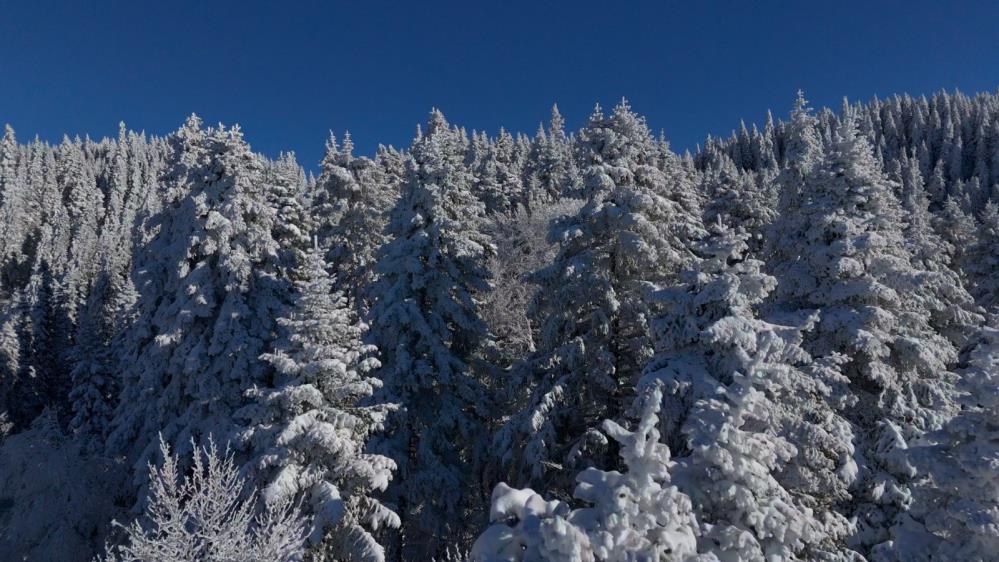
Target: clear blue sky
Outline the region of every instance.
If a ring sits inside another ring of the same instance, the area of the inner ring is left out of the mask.
[[[728,134],[741,120],[760,123],[769,107],[780,117],[786,113],[798,87],[817,105],[838,106],[843,96],[865,100],[898,92],[931,93],[937,90],[994,91],[999,82],[999,2],[903,1],[879,2],[543,1],[428,1],[275,2],[169,1],[61,2],[36,0],[5,3],[0,12],[0,120],[12,123],[22,141],[37,135],[56,142],[64,134],[115,135],[118,121],[156,134],[173,130],[193,111],[209,122],[241,123],[254,149],[274,156],[279,150],[295,150],[306,167],[315,168],[328,130],[350,129],[361,152],[371,153],[378,142],[405,146],[432,106],[440,107],[452,122],[493,133],[501,126],[532,133],[556,101],[573,128],[580,126],[596,101],[609,106],[625,95],[656,131],[663,128],[677,149],[691,148],[708,134]]]

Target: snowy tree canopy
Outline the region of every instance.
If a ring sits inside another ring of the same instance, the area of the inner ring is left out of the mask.
[[[348,133],[330,141],[314,172],[289,152],[254,154],[239,127],[207,127],[195,116],[166,137],[135,132],[120,124],[112,138],[20,139],[9,125],[0,140],[0,559],[90,559],[104,552],[127,559],[202,559],[206,549],[233,560],[725,560],[992,560],[997,547],[996,456],[999,186],[999,96],[942,92],[920,97],[904,95],[813,110],[800,92],[786,117],[736,123],[733,132],[681,155],[624,101],[572,131],[556,106],[533,134],[450,125],[436,109],[409,145],[360,155]],[[195,444],[211,441],[232,454],[209,461]]]

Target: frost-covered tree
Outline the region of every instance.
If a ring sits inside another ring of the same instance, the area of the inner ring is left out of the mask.
[[[764,234],[777,217],[777,181],[768,175],[748,173],[738,170],[730,159],[719,169],[708,170],[704,173],[702,181],[705,185],[700,189],[708,195],[709,202],[704,211],[704,221],[709,224],[720,219],[734,228],[738,228],[749,235],[747,242],[753,255],[759,255],[764,247]]]
[[[766,553],[786,557],[836,550],[848,524],[833,511],[837,504],[847,499],[855,474],[851,428],[839,411],[850,404],[845,393],[845,379],[835,371],[835,364],[813,363],[802,347],[802,328],[775,324],[758,319],[754,310],[775,287],[775,279],[762,271],[763,262],[746,257],[746,235],[732,232],[719,223],[710,227],[714,234],[696,246],[701,259],[695,268],[681,275],[682,284],[658,292],[653,296],[663,304],[664,314],[653,323],[658,353],[648,365],[641,384],[661,384],[667,390],[663,420],[675,450],[685,453],[675,474],[681,490],[689,494],[705,527],[701,550],[741,560],[761,559]]]
[[[708,561],[717,559],[709,555],[698,555],[697,537],[699,530],[690,499],[671,484],[670,472],[673,465],[669,448],[659,441],[658,416],[662,395],[659,387],[652,387],[642,401],[641,416],[634,430],[629,430],[611,420],[605,420],[602,430],[619,444],[621,460],[627,471],[606,471],[591,467],[578,474],[574,497],[588,505],[571,511],[567,504],[557,501],[546,501],[530,489],[516,490],[501,482],[492,493],[491,524],[477,540],[470,555],[473,562],[510,562],[561,561],[567,562],[660,560],[665,561]]]
[[[476,540],[468,556],[472,562],[596,562],[592,546],[584,530],[568,521],[571,510],[569,504],[556,500],[547,501],[531,489],[515,489],[501,482],[493,490],[490,513],[491,523]]]
[[[962,411],[939,431],[929,434],[911,447],[900,447],[898,464],[912,473],[918,473],[919,482],[915,487],[910,511],[891,526],[890,539],[875,548],[873,559],[881,561],[990,560],[999,552],[999,473],[996,469],[999,458],[999,330],[987,327],[982,329],[980,341],[970,354],[967,368],[961,371]]]
[[[6,124],[3,139],[0,144],[0,198],[0,257],[3,267],[3,287],[8,295],[14,286],[17,279],[18,270],[17,266],[25,261],[24,246],[32,232],[31,213],[29,208],[27,174],[27,170],[18,164],[26,165],[27,157],[21,157],[22,151],[17,142],[14,130]],[[40,177],[40,169],[34,174]]]
[[[953,404],[950,400],[947,379],[939,376],[957,356],[952,344],[934,331],[930,324],[930,303],[921,302],[932,297],[923,282],[926,274],[914,268],[902,238],[901,208],[892,194],[892,186],[873,159],[868,142],[858,135],[851,121],[841,126],[821,165],[808,177],[808,189],[797,212],[785,218],[781,226],[783,255],[773,266],[779,280],[778,301],[784,307],[821,310],[821,318],[812,340],[812,351],[821,356],[836,351],[851,356],[847,368],[863,403],[875,406],[857,409],[877,417],[877,413],[888,412],[896,419],[927,427],[943,421]],[[933,355],[917,351],[919,347],[935,349]]]
[[[966,279],[969,266],[967,252],[974,245],[977,227],[974,218],[965,212],[956,198],[947,198],[940,212],[935,216],[934,225],[938,234],[948,245],[944,249],[949,251],[945,255],[948,264],[962,279]]]
[[[538,327],[528,316],[528,308],[538,287],[530,280],[530,274],[549,264],[557,252],[558,246],[547,237],[552,222],[576,214],[584,202],[578,199],[564,198],[549,202],[536,202],[532,209],[520,208],[510,214],[494,214],[488,218],[483,228],[496,246],[496,251],[488,262],[494,286],[484,297],[481,307],[481,314],[495,340],[496,353],[492,360],[504,368],[536,351]],[[522,382],[518,377],[511,377],[510,383],[517,386]]]
[[[932,225],[933,217],[929,210],[929,203],[924,180],[919,168],[918,160],[903,153],[901,160],[897,161],[897,177],[893,177],[901,191],[899,199],[904,211],[905,221],[904,231],[906,244],[915,265],[933,271],[949,271],[949,258],[953,253],[953,248],[937,234]],[[959,279],[955,282],[960,283]]]
[[[246,494],[245,485],[233,458],[228,452],[220,453],[213,440],[203,448],[194,447],[190,472],[186,474],[178,458],[164,441],[160,441],[161,467],[149,464],[150,494],[143,520],[136,521],[124,528],[125,544],[109,549],[107,562],[225,562],[238,560],[248,562],[294,562],[302,560],[306,536],[306,520],[294,503],[286,502],[269,506],[257,515],[255,494]]]
[[[543,201],[555,200],[564,196],[579,197],[579,171],[573,155],[573,141],[565,132],[565,121],[558,109],[557,105],[553,105],[548,131],[541,127],[533,140],[532,155],[528,162],[526,185],[527,193],[525,198],[529,208],[534,200]]]
[[[651,352],[644,293],[652,284],[665,282],[693,258],[687,243],[702,234],[698,209],[683,205],[683,195],[673,192],[681,186],[667,184],[667,175],[656,165],[660,155],[645,123],[624,101],[606,118],[598,108],[580,135],[577,150],[589,199],[577,214],[554,225],[550,236],[561,245],[553,263],[536,273],[533,280],[540,285],[530,316],[540,324],[539,351],[533,365],[539,379],[530,387],[526,408],[507,422],[498,439],[498,447],[512,468],[514,482],[541,486],[544,493],[559,489],[568,493],[567,475],[581,468],[607,441],[597,430],[602,419],[615,417]]]
[[[192,440],[212,435],[227,442],[240,429],[232,413],[244,404],[244,392],[270,378],[271,366],[257,358],[266,351],[276,329],[274,319],[282,315],[287,305],[288,283],[278,275],[278,246],[272,236],[274,213],[267,203],[260,158],[251,152],[238,127],[202,129],[199,118],[193,116],[171,137],[172,163],[164,178],[168,192],[164,207],[155,220],[155,235],[136,257],[133,269],[141,297],[138,315],[119,351],[123,387],[109,437],[109,451],[133,462],[137,484],[145,484],[142,469],[156,452],[158,433],[180,453],[185,453]]]
[[[68,412],[70,382],[69,369],[66,359],[72,343],[71,324],[68,318],[58,280],[54,278],[47,262],[41,261],[36,264],[28,284],[20,293],[16,301],[18,308],[12,311],[19,319],[16,327],[20,343],[19,350],[20,357],[18,374],[14,379],[8,400],[9,415],[16,428],[24,428],[47,407],[59,414],[60,421],[64,421]]]
[[[294,153],[281,153],[279,158],[268,166],[265,173],[267,185],[267,199],[275,214],[273,225],[274,230],[272,235],[279,247],[282,274],[289,277],[299,264],[303,262],[305,253],[313,246],[312,232],[313,227],[305,192],[307,187],[304,172],[297,162]]]
[[[275,350],[261,357],[276,369],[273,384],[248,391],[250,403],[235,413],[236,417],[247,420],[248,429],[240,435],[241,446],[252,451],[245,470],[262,489],[262,498],[268,506],[300,501],[312,517],[311,539],[316,560],[384,561],[384,550],[371,532],[400,525],[398,516],[374,497],[388,487],[395,464],[386,457],[364,451],[370,434],[380,429],[393,405],[361,405],[382,383],[370,374],[380,365],[373,355],[375,348],[360,341],[367,327],[358,321],[342,293],[334,291],[319,249],[308,252],[297,282],[297,301],[293,313],[277,321],[288,333],[275,344]]]
[[[969,272],[971,291],[975,296],[978,303],[992,313],[999,313],[999,203],[990,201],[983,210],[980,216],[977,239],[969,250]]]
[[[787,346],[779,334],[769,330],[754,334],[731,316],[714,324],[706,335],[712,343],[745,345],[745,366],[731,375],[731,382],[720,387],[716,396],[698,400],[683,427],[691,454],[682,459],[676,475],[680,488],[690,494],[705,528],[700,548],[717,554],[719,558],[740,560],[793,559],[812,550],[837,552],[839,545],[835,542],[849,530],[846,519],[831,512],[819,514],[799,500],[777,478],[800,452],[774,425],[781,422],[773,397],[788,399],[794,388],[769,390],[787,381],[773,381],[775,371],[791,372],[783,364],[794,359],[795,347]],[[850,459],[836,459],[847,464]]]
[[[634,431],[630,431],[611,420],[604,420],[603,431],[619,445],[619,454],[628,472],[606,471],[591,467],[579,474],[574,497],[592,505],[575,511],[570,520],[586,529],[598,560],[623,561],[640,559],[679,560],[706,559],[697,556],[698,523],[689,497],[671,484],[670,471],[674,464],[671,460],[669,447],[659,441],[658,414],[662,400],[661,390],[657,387],[642,397],[641,416]]]
[[[814,168],[821,159],[822,149],[822,141],[817,129],[818,121],[813,114],[803,92],[799,90],[787,124],[784,142],[784,166],[778,180],[781,186],[779,208],[784,212],[797,206],[803,190],[804,179]]]
[[[795,212],[785,215],[780,225],[780,254],[773,267],[780,282],[777,295],[778,308],[793,310],[818,310],[821,317],[806,346],[816,357],[847,356],[841,371],[849,377],[851,391],[860,401],[847,415],[866,439],[861,448],[863,492],[856,508],[862,519],[856,539],[861,544],[872,544],[880,519],[905,508],[903,496],[886,493],[885,488],[905,488],[888,470],[891,460],[882,444],[891,437],[887,420],[899,425],[906,434],[940,427],[956,410],[953,373],[948,370],[957,358],[956,345],[981,317],[964,308],[967,294],[939,275],[915,268],[902,236],[901,208],[867,141],[857,133],[854,120],[848,116],[838,129],[820,164],[807,176],[806,189]]]
[[[497,138],[487,144],[487,151],[474,170],[476,179],[473,185],[473,193],[483,202],[487,213],[507,213],[526,203],[521,172],[517,158],[514,137],[504,129],[501,129]]]
[[[69,398],[73,413],[70,427],[80,440],[88,442],[90,448],[96,450],[100,448],[113,416],[119,389],[118,367],[113,356],[113,344],[120,328],[121,314],[121,286],[117,284],[113,273],[103,272],[98,277],[81,311],[71,358],[74,364],[70,373],[72,383]]]
[[[94,172],[87,161],[80,141],[71,142],[66,137],[59,149],[60,155],[59,184],[63,192],[63,198],[66,202],[66,211],[68,223],[68,258],[66,278],[63,283],[74,320],[77,305],[82,303],[100,268],[100,262],[97,255],[100,222],[104,205],[103,194],[97,187]]]
[[[14,405],[10,402],[14,397],[13,392],[20,370],[21,343],[18,332],[19,308],[15,295],[15,300],[6,302],[0,310],[0,416],[4,417],[4,425],[10,424],[10,408]]]
[[[477,229],[485,210],[470,191],[472,180],[463,162],[463,139],[460,132],[450,127],[440,111],[432,111],[425,133],[415,140],[406,182],[386,232],[392,239],[379,250],[376,272],[380,278],[373,294],[371,335],[382,355],[383,400],[402,405],[379,449],[398,463],[398,482],[390,488],[390,496],[396,503],[403,523],[402,534],[409,556],[426,557],[441,554],[450,542],[460,542],[471,527],[468,518],[479,500],[475,485],[486,447],[486,421],[492,413],[482,384],[474,374],[470,362],[488,334],[478,312],[478,294],[488,288],[487,260],[493,252],[491,241]]]
[[[320,246],[328,250],[327,261],[333,266],[338,288],[344,290],[361,312],[365,313],[370,302],[367,293],[376,278],[375,266],[376,252],[387,240],[384,230],[388,220],[388,213],[398,197],[398,190],[382,165],[367,158],[353,156],[353,143],[347,133],[342,147],[338,146],[334,137],[330,136],[313,197],[312,210],[317,222],[317,233]]]

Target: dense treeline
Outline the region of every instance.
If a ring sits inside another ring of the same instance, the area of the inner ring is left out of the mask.
[[[696,154],[676,155],[624,101],[608,113],[597,108],[580,131],[569,134],[557,109],[534,136],[465,132],[435,110],[406,151],[382,146],[372,158],[355,155],[349,135],[329,139],[317,177],[305,172],[290,152],[272,160],[253,152],[238,127],[207,127],[194,115],[174,134],[153,138],[121,128],[117,139],[19,143],[9,126],[0,145],[0,556],[83,561],[105,551],[120,560],[266,559],[359,560],[994,560],[999,544],[999,95],[939,94],[927,99],[901,96],[813,112],[799,93],[788,118],[708,141]]]

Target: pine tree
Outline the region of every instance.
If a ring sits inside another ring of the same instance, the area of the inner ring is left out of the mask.
[[[16,301],[18,309],[11,312],[19,318],[17,327],[20,359],[18,375],[14,378],[8,403],[10,420],[18,430],[27,427],[44,409],[49,408],[63,421],[68,411],[69,374],[64,359],[71,343],[70,324],[66,314],[66,307],[60,296],[59,283],[54,277],[46,261],[39,261],[35,266],[28,284],[20,293]]]
[[[28,199],[27,157],[19,158],[20,152],[13,129],[7,124],[0,150],[0,180],[2,189],[0,203],[0,261],[3,267],[2,287],[7,295],[11,295],[13,290],[21,287],[24,263],[30,270],[31,258],[24,255],[25,247],[32,232],[31,216]],[[36,175],[41,176],[40,169],[36,169]],[[33,159],[32,161],[40,165],[40,161]]]
[[[549,128],[547,134],[542,126],[533,139],[532,152],[529,162],[526,183],[527,193],[525,198],[530,209],[533,201],[545,202],[558,199],[564,196],[578,196],[579,174],[575,160],[572,156],[572,141],[565,133],[565,122],[556,105],[552,106]]]
[[[13,299],[5,303],[0,314],[0,419],[0,425],[4,426],[4,433],[11,428],[6,425],[10,423],[10,411],[14,405],[12,402],[14,398],[13,392],[20,370],[21,342],[17,331],[19,318],[17,296]]]
[[[577,214],[554,225],[551,236],[561,244],[554,262],[533,276],[540,287],[530,315],[541,327],[539,352],[534,363],[540,377],[531,389],[526,408],[510,420],[499,436],[498,449],[512,469],[515,482],[541,486],[544,492],[568,491],[565,475],[579,468],[607,442],[597,428],[603,418],[614,418],[652,350],[643,295],[652,284],[665,282],[692,258],[687,241],[702,235],[698,209],[685,206],[657,165],[659,152],[643,120],[623,101],[608,118],[597,110],[579,137],[579,159],[585,166],[583,177],[589,200]]]
[[[113,415],[119,388],[119,376],[113,354],[113,344],[120,328],[120,286],[115,283],[114,272],[103,271],[98,277],[81,312],[71,356],[73,366],[71,371],[72,387],[69,397],[74,416],[70,423],[71,430],[82,441],[88,442],[92,450],[98,450],[106,435]]]
[[[649,560],[692,561],[710,562],[718,559],[710,555],[698,555],[698,522],[693,513],[690,498],[671,485],[670,473],[675,464],[671,461],[669,448],[659,441],[659,433],[656,428],[662,393],[658,387],[650,387],[647,395],[642,397],[641,415],[635,430],[628,430],[611,420],[605,420],[603,430],[620,445],[620,456],[627,471],[623,473],[589,468],[579,474],[574,496],[589,506],[570,511],[568,505],[557,500],[547,501],[530,489],[518,490],[501,483],[493,491],[490,526],[478,538],[471,552],[473,562],[528,562],[544,560],[572,562]]]
[[[312,211],[318,221],[317,232],[320,246],[328,250],[327,261],[333,265],[338,285],[364,314],[370,304],[367,293],[375,279],[375,252],[386,240],[384,229],[388,220],[388,213],[397,197],[397,192],[383,167],[367,158],[352,155],[352,143],[348,134],[341,150],[332,136],[327,143],[327,152],[321,164],[321,173],[316,185]]]
[[[705,170],[702,179],[704,186],[701,190],[710,202],[704,210],[704,222],[710,224],[720,219],[724,222],[749,234],[748,242],[752,255],[760,255],[764,246],[764,235],[777,217],[777,196],[775,189],[777,182],[772,178],[762,174],[758,175],[738,170],[730,159],[726,158],[724,163],[717,169]]]
[[[277,276],[278,247],[272,236],[274,216],[265,196],[261,160],[251,152],[238,127],[205,129],[194,115],[171,137],[172,163],[165,175],[164,207],[155,220],[155,236],[136,257],[134,269],[141,295],[139,313],[118,353],[123,367],[121,399],[114,417],[108,444],[111,454],[125,455],[134,465],[138,484],[145,484],[142,469],[158,449],[157,433],[179,452],[188,450],[191,440],[210,436],[227,443],[239,429],[232,413],[242,405],[244,392],[268,379],[271,367],[257,359],[266,350],[275,330],[274,320],[287,307],[287,282]]]
[[[970,287],[978,303],[992,313],[999,313],[999,203],[990,201],[985,207],[981,214],[979,223],[977,240],[969,249],[970,256],[969,267]]]
[[[312,235],[312,218],[308,212],[308,203],[305,195],[306,183],[304,172],[297,162],[294,153],[281,153],[281,156],[266,169],[267,199],[275,214],[273,236],[279,247],[282,276],[288,277],[292,275],[297,265],[303,262],[305,254],[313,244]]]
[[[955,343],[935,328],[934,312],[949,308],[950,296],[938,294],[940,278],[914,268],[902,237],[901,209],[866,140],[858,135],[850,114],[839,127],[821,163],[807,176],[806,189],[796,212],[784,216],[780,229],[782,254],[773,266],[779,280],[777,307],[787,310],[819,310],[820,319],[806,346],[817,358],[842,353],[849,359],[841,368],[851,381],[850,389],[860,402],[847,412],[858,433],[867,437],[859,452],[866,460],[860,486],[864,491],[856,508],[861,520],[855,543],[861,547],[884,540],[873,536],[868,526],[878,527],[878,519],[905,509],[904,494],[893,496],[883,491],[890,488],[901,490],[906,486],[889,471],[890,456],[882,444],[891,437],[891,421],[909,435],[941,426],[957,409],[950,366],[958,359]],[[952,313],[948,319],[939,319],[940,328],[961,333],[976,321],[974,315],[955,319]]]
[[[698,265],[680,276],[683,283],[657,292],[653,297],[662,302],[664,314],[653,323],[658,353],[647,366],[641,385],[662,384],[666,390],[663,421],[668,441],[676,451],[690,452],[680,459],[676,483],[694,500],[699,519],[707,525],[701,550],[748,560],[785,548],[781,557],[835,550],[848,525],[833,509],[848,497],[855,473],[851,428],[840,412],[851,404],[845,394],[845,380],[830,363],[814,362],[802,348],[802,329],[815,320],[807,319],[803,327],[779,325],[758,319],[754,310],[776,286],[776,280],[762,272],[763,262],[747,257],[746,235],[732,232],[719,223],[711,226],[714,235],[697,245]],[[786,546],[770,538],[790,529]]]
[[[399,526],[398,516],[373,496],[387,489],[395,463],[384,456],[364,452],[370,434],[380,429],[393,405],[361,405],[382,383],[370,374],[380,365],[373,355],[375,348],[360,341],[367,327],[358,321],[342,293],[334,292],[319,249],[312,249],[306,256],[297,277],[297,302],[293,312],[277,321],[288,333],[274,345],[274,350],[262,356],[275,370],[274,384],[249,390],[250,403],[236,412],[236,416],[247,420],[248,429],[241,435],[240,442],[253,453],[245,466],[253,481],[261,482],[263,500],[270,506],[292,503],[301,498],[312,518],[312,541],[317,559],[384,561],[384,551],[371,532]]]
[[[63,144],[59,147],[60,155],[59,184],[64,194],[68,223],[68,256],[62,261],[68,261],[64,285],[74,321],[77,305],[82,303],[96,276],[100,265],[97,255],[98,250],[99,222],[104,206],[103,195],[97,186],[93,170],[86,161],[81,144],[64,139]]]
[[[975,240],[977,227],[973,216],[969,216],[962,208],[958,200],[954,198],[947,198],[939,214],[935,216],[934,226],[937,232],[944,241],[948,243],[946,249],[950,251],[945,256],[950,267],[964,280],[967,276],[968,262],[967,253]]]
[[[996,464],[999,459],[999,329],[982,328],[980,340],[970,354],[967,368],[961,373],[962,411],[940,430],[925,436],[917,444],[899,451],[899,465],[920,476],[914,491],[913,504],[909,512],[891,526],[889,540],[875,547],[873,559],[878,561],[989,560],[999,551],[999,499]]]
[[[481,468],[485,443],[485,422],[491,414],[481,382],[475,378],[470,361],[487,336],[485,326],[478,314],[477,293],[487,289],[487,260],[493,250],[488,238],[476,229],[485,211],[470,191],[472,181],[463,163],[463,138],[436,109],[431,114],[426,133],[417,137],[412,148],[413,159],[401,197],[392,212],[387,232],[392,239],[379,250],[376,273],[380,278],[374,292],[372,313],[372,337],[383,355],[383,401],[399,403],[402,407],[380,449],[399,464],[399,482],[390,489],[390,496],[396,499],[403,526],[401,531],[412,556],[427,557],[442,553],[449,542],[460,542],[469,523],[466,518],[476,505],[475,479]]]

